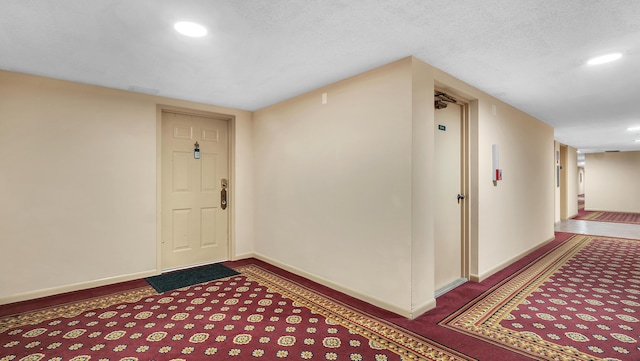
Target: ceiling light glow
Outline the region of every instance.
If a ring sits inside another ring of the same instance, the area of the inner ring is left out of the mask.
[[[191,37],[201,37],[207,34],[207,30],[201,25],[191,22],[179,22],[174,25],[174,29],[181,34]]]
[[[619,53],[613,53],[600,56],[592,58],[586,63],[589,65],[597,65],[611,62],[619,59],[622,57],[622,53],[617,52]]]
[[[640,131],[640,126],[636,127],[631,127],[626,130],[630,131]]]

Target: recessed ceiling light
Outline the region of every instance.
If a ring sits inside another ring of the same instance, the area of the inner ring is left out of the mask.
[[[589,65],[597,65],[606,63],[614,61],[619,59],[622,57],[622,53],[616,52],[618,53],[613,53],[600,56],[592,58],[586,62]]]
[[[640,126],[636,127],[631,127],[626,130],[630,131],[640,131]]]
[[[175,30],[180,33],[186,36],[195,37],[201,37],[207,34],[207,30],[201,25],[191,22],[179,22],[174,25]]]

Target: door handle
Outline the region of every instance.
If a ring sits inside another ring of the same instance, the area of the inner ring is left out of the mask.
[[[227,179],[222,179],[221,182],[221,195],[220,199],[221,205],[221,209],[225,210],[226,209],[228,204],[227,199],[227,191],[228,183]]]
[[[458,193],[457,198],[458,204],[460,204],[460,200],[464,200],[465,199],[465,195],[459,194]]]

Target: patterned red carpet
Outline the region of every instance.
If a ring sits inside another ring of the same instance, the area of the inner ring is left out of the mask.
[[[578,215],[573,219],[582,220],[587,220],[605,222],[623,223],[634,224],[640,224],[640,213],[609,212],[593,211],[580,211]]]
[[[84,299],[55,298],[35,309],[22,305],[0,305],[0,361],[58,360],[281,360],[487,360],[510,361],[543,360],[640,361],[640,241],[557,233],[556,240],[480,283],[469,282],[438,298],[438,307],[414,320],[408,320],[255,260],[239,261],[231,264],[241,275],[158,294],[143,283],[133,283],[133,287],[120,286],[112,293],[93,291]]]
[[[303,360],[473,360],[450,349],[381,319],[373,316],[255,265],[246,265],[235,268],[242,274],[226,278],[159,294],[149,286],[78,302],[0,317],[0,360],[75,360],[127,361],[142,360],[278,360],[282,359]]]
[[[445,319],[440,324],[456,331],[514,351],[538,360],[640,360],[640,241],[590,236],[576,235],[552,250],[525,269],[499,283]]]

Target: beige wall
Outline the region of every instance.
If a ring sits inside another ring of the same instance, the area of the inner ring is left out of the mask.
[[[640,150],[630,152],[592,153],[586,154],[585,171],[588,175],[588,179],[585,179],[585,210],[632,212],[640,213],[640,190],[637,183],[640,178]]]
[[[556,215],[556,222],[569,219],[577,215],[578,213],[577,199],[578,189],[577,164],[577,149],[563,144],[556,143],[556,147],[560,152],[560,163],[561,167],[560,174],[560,188],[557,187],[558,181],[556,178],[556,207],[559,207],[560,213]],[[554,176],[557,178],[557,171]]]
[[[554,210],[553,169],[553,128],[414,58],[408,58],[261,110],[254,114],[255,186],[255,251],[258,256],[383,307],[411,317],[433,306],[433,214],[432,201],[433,141],[433,90],[436,86],[470,101],[469,154],[471,272],[473,278],[482,279],[531,250],[553,238]],[[491,144],[500,144],[502,166],[506,178],[495,186],[492,181]],[[322,93],[328,94],[328,105],[321,104]]]
[[[427,186],[434,183],[433,174],[435,151],[434,140],[435,134],[435,117],[433,105],[434,83],[434,69],[429,65],[415,58],[411,58],[412,72],[412,169],[411,198],[412,212],[411,277],[411,308],[410,317],[415,317],[434,307],[435,277],[434,259],[435,239],[434,218],[435,188]]]
[[[578,194],[584,194],[585,192],[585,185],[584,187],[585,181],[585,172],[584,168],[578,168]]]
[[[554,238],[554,212],[555,206],[553,164],[554,136],[552,127],[435,68],[434,77],[439,88],[459,95],[471,101],[469,132],[470,140],[469,188],[470,226],[470,246],[471,250],[470,275],[472,280],[482,280],[516,259]],[[499,145],[499,164],[503,172],[503,181],[492,182],[492,144]]]
[[[554,215],[554,221],[557,223],[562,221],[561,213],[562,207],[562,202],[560,182],[558,175],[558,167],[561,165],[560,160],[560,155],[561,143],[554,141],[553,169],[554,179],[555,208]]]
[[[567,208],[567,218],[572,218],[578,214],[578,200],[577,202],[579,180],[577,171],[578,167],[577,149],[569,146],[567,146],[566,180],[567,184],[567,192],[566,196]]]
[[[235,196],[235,247],[234,254],[249,252],[253,246],[251,198],[252,184],[251,114],[247,112],[14,73],[0,71],[0,190],[1,194],[0,221],[1,238],[0,267],[0,303],[3,303],[151,275],[157,273],[156,155],[157,147],[157,105],[161,104],[231,115],[235,116],[234,144],[236,189]]]
[[[478,176],[479,180],[479,212],[478,247],[479,251],[477,275],[482,279],[507,263],[554,237],[554,224],[553,169],[551,165],[553,161],[553,128],[505,104],[487,100],[480,103],[479,151],[480,157]],[[503,170],[503,180],[493,184],[491,173],[491,144],[498,144],[500,149],[500,166]],[[496,105],[496,113],[494,116],[492,105]]]
[[[412,220],[412,71],[410,58],[258,111],[254,114],[255,184],[255,214],[256,252],[259,256],[343,290],[386,308],[405,313],[411,310]],[[321,104],[322,93],[327,93],[328,104]]]

